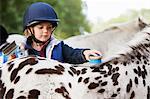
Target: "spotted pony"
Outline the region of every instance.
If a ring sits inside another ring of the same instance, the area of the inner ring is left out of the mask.
[[[129,41],[127,46],[120,53],[113,57],[108,60],[104,60],[103,63],[91,66],[84,66],[68,64],[64,63],[60,63],[56,61],[43,58],[39,57],[30,56],[18,59],[15,59],[4,64],[3,65],[0,70],[0,99],[150,99],[150,29],[149,27],[138,33],[131,41]]]

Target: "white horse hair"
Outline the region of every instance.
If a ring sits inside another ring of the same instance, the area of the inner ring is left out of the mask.
[[[147,23],[142,20],[144,19],[138,18],[137,19],[124,23],[115,25],[109,28],[104,30],[104,31],[97,33],[92,33],[88,35],[82,35],[71,37],[63,41],[65,42],[65,43],[74,48],[87,48],[99,50],[102,52],[103,56],[103,58],[107,58],[105,57],[116,54],[116,52],[118,52],[125,43],[131,40],[136,33],[140,31],[146,26],[147,26]]]

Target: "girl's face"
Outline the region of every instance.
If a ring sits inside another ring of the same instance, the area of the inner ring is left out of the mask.
[[[50,22],[44,22],[40,23],[37,25],[33,27],[35,38],[39,40],[44,42],[48,40],[51,36],[54,29],[54,28]]]

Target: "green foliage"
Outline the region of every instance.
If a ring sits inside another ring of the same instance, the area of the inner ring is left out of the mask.
[[[70,37],[70,36],[79,35],[79,28],[83,27],[85,31],[90,32],[91,28],[90,29],[89,23],[86,19],[86,18],[82,12],[82,4],[81,0],[0,0],[0,24],[4,25],[7,28],[8,32],[16,32],[22,34],[22,20],[25,9],[31,4],[35,2],[44,2],[48,3],[52,5],[56,11],[60,20],[58,27],[56,28],[55,35],[57,38],[62,39]],[[92,32],[98,32],[110,26],[115,23],[123,23],[133,19],[139,16],[143,16],[145,18],[150,22],[150,10],[148,9],[143,9],[139,11],[133,10],[131,10],[123,14],[122,14],[118,17],[111,19],[106,22],[102,22],[102,21],[95,23],[97,24],[92,24],[91,27],[93,28]]]
[[[9,32],[16,32],[22,34],[22,21],[24,12],[27,7],[31,4],[35,2],[44,2],[48,3],[52,5],[56,11],[60,20],[60,22],[55,32],[56,37],[61,38],[66,38],[71,36],[80,34],[79,32],[79,28],[83,26],[86,31],[90,31],[89,25],[88,22],[82,12],[82,4],[81,0],[0,0],[0,23],[6,27]]]

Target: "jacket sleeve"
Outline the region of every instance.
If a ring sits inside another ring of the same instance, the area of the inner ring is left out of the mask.
[[[63,43],[62,46],[63,54],[64,62],[72,64],[81,64],[88,61],[86,60],[84,54],[83,56],[83,51],[86,50],[90,50],[88,49],[81,49],[77,48],[75,49],[71,47],[66,44]]]

